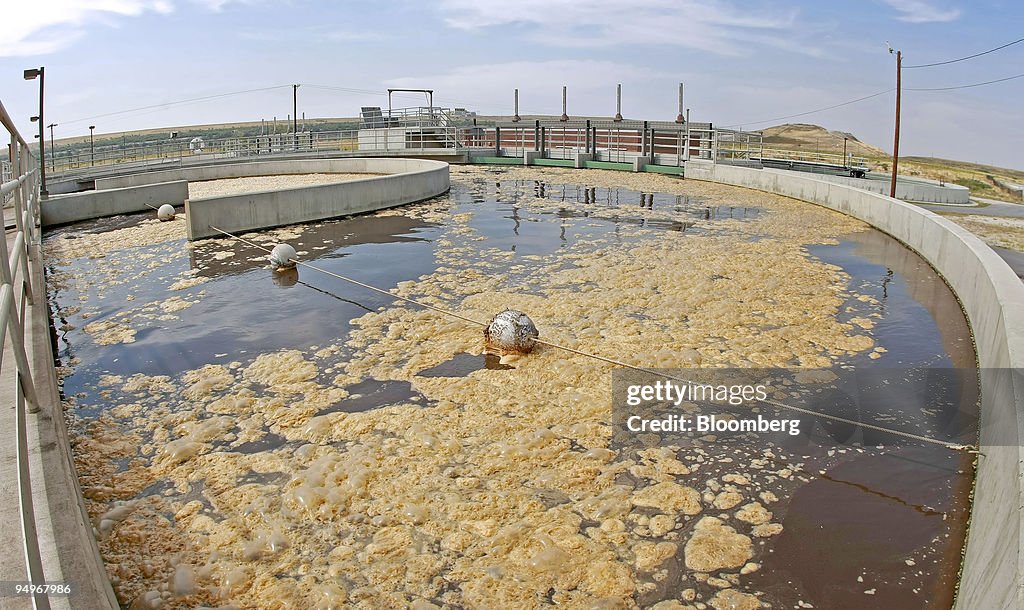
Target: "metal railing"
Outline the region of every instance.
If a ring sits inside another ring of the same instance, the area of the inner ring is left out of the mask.
[[[175,167],[195,161],[286,154],[374,153],[407,151],[426,155],[441,150],[451,152],[492,150],[495,156],[522,156],[527,151],[539,151],[544,158],[570,160],[578,153],[591,154],[594,161],[629,163],[637,157],[649,158],[658,165],[680,166],[689,159],[719,160],[718,150],[736,156],[735,146],[718,147],[719,140],[734,138],[737,133],[715,129],[709,124],[642,121],[574,120],[570,121],[544,120],[500,124],[490,127],[460,125],[449,109],[420,107],[393,110],[380,116],[373,125],[351,130],[289,133],[199,140],[178,139],[104,145],[89,149],[58,149],[51,159],[53,175],[72,174],[95,167],[130,164],[140,168]],[[747,134],[748,139],[756,137],[760,150],[760,134]]]
[[[665,122],[592,120],[535,120],[527,122],[501,123],[493,127],[460,128],[459,140],[472,154],[505,157],[523,157],[527,151],[537,152],[541,158],[571,160],[578,154],[589,154],[594,161],[629,163],[640,156],[657,165],[680,166],[689,159],[712,159],[715,130],[708,124],[681,124]]]
[[[845,157],[841,154],[809,151],[769,148],[765,148],[760,151],[758,158],[763,159],[794,161],[804,163],[815,163],[819,164],[852,168],[857,167],[867,167],[867,161],[865,157],[848,154]]]
[[[51,174],[56,175],[89,168],[132,163],[143,167],[180,165],[183,161],[194,158],[206,158],[243,157],[289,153],[333,151],[354,151],[358,149],[358,130],[346,131],[283,133],[256,136],[209,139],[193,142],[186,139],[161,140],[97,146],[93,149],[59,150],[47,161],[51,164]]]
[[[9,135],[9,178],[0,185],[0,198],[4,208],[13,207],[16,229],[10,248],[0,247],[0,370],[2,370],[4,349],[8,338],[14,359],[13,373],[15,377],[16,443],[19,497],[27,581],[37,585],[45,583],[37,535],[30,474],[27,423],[28,414],[39,412],[41,406],[38,398],[26,347],[26,325],[31,323],[28,312],[35,299],[41,298],[42,286],[33,286],[28,264],[29,257],[39,256],[38,204],[39,182],[38,164],[4,107],[0,102],[0,121]],[[48,609],[50,605],[46,595],[41,592],[33,595],[34,608]]]
[[[127,164],[143,169],[178,166],[208,160],[294,154],[304,155],[397,153],[428,154],[439,152],[521,157],[528,151],[537,152],[541,158],[571,160],[579,153],[589,154],[594,162],[628,163],[640,157],[657,166],[682,166],[687,160],[706,160],[720,163],[762,166],[762,160],[781,160],[862,169],[867,163],[863,157],[764,148],[762,133],[714,128],[711,124],[644,121],[580,120],[535,120],[484,127],[461,125],[449,108],[417,107],[384,111],[361,129],[290,133],[210,139],[178,139],[102,145],[91,149],[58,149],[51,159],[53,175],[70,175],[94,167]]]
[[[58,147],[47,161],[51,174],[56,175],[90,168],[131,163],[143,167],[163,166],[175,167],[192,158],[212,159],[230,157],[247,157],[272,154],[319,153],[345,151],[373,151],[378,152],[398,150],[427,151],[435,149],[460,149],[466,146],[458,122],[450,109],[419,107],[396,109],[383,115],[378,126],[360,129],[315,132],[281,133],[253,136],[202,139],[176,138],[102,145],[91,147]]]

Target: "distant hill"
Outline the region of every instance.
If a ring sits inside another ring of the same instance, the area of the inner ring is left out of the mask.
[[[844,144],[844,138],[847,148],[847,152],[852,155],[872,158],[876,157],[887,156],[886,152],[879,148],[862,142],[850,132],[831,131],[817,125],[799,124],[785,124],[761,130],[765,147],[826,153],[843,154]]]

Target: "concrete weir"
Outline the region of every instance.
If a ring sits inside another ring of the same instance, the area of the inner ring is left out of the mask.
[[[982,382],[980,449],[968,538],[956,605],[959,609],[1024,607],[1024,563],[1021,556],[1024,525],[1024,458],[1022,417],[1024,401],[1024,285],[1005,262],[976,236],[941,216],[896,199],[835,183],[785,172],[689,161],[685,167],[686,177],[766,191],[822,205],[864,221],[894,237],[924,258],[941,274],[959,298],[973,332]]]
[[[399,158],[359,158],[323,160],[264,162],[178,170],[186,173],[187,180],[266,175],[325,173],[352,173],[385,174],[341,183],[302,187],[192,200],[186,202],[188,238],[192,240],[221,235],[212,226],[231,232],[261,229],[375,211],[428,199],[449,191],[448,164],[436,161]]]
[[[42,201],[40,206],[41,222],[44,227],[72,223],[90,219],[140,212],[166,204],[181,206],[188,197],[188,182],[181,180],[89,191],[55,196]]]

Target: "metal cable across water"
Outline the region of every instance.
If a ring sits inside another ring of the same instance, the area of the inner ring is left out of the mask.
[[[938,445],[956,451],[977,452],[977,447],[955,443],[886,427],[819,412],[770,399],[762,399],[756,401],[777,408],[865,428],[902,437],[911,440]],[[489,324],[452,311],[393,293],[360,281],[332,272],[294,257],[293,261],[296,265],[309,268],[329,276],[401,301],[427,309],[485,328]],[[672,374],[627,363],[622,361],[562,345],[536,337],[536,342],[549,347],[636,371],[687,384],[695,382]],[[271,249],[236,235],[212,225],[208,225],[210,229],[237,241],[269,253]]]

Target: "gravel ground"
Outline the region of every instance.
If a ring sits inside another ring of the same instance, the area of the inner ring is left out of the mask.
[[[1018,218],[1002,218],[983,216],[967,216],[947,214],[946,217],[979,236],[984,241],[991,246],[997,246],[1024,253],[1024,219]]]

